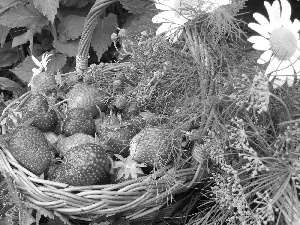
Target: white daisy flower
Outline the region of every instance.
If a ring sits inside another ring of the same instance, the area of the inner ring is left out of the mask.
[[[264,64],[270,62],[265,72],[269,77],[269,81],[273,80],[273,87],[276,88],[283,85],[286,81],[289,86],[293,84],[295,75],[300,79],[300,62],[299,58],[300,54],[299,48],[300,44],[298,31],[300,30],[300,23],[296,18],[293,23],[290,18],[291,14],[291,6],[287,0],[276,0],[272,5],[268,2],[265,1],[264,4],[268,12],[269,20],[259,13],[254,13],[253,16],[258,23],[249,23],[248,26],[262,36],[253,36],[248,39],[249,42],[253,43],[253,48],[260,50],[265,51],[257,61],[260,64]]]
[[[175,43],[181,35],[183,25],[193,18],[195,16],[194,12],[198,10],[209,12],[213,11],[222,5],[226,5],[231,3],[231,0],[172,0],[156,0],[155,3],[156,8],[163,11],[157,15],[152,18],[152,23],[163,23],[156,31],[156,35],[161,35],[159,34],[165,33],[166,38],[170,40],[170,42]]]

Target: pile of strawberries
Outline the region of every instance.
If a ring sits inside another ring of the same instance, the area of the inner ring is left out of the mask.
[[[67,89],[65,94],[58,94],[58,86],[54,75],[41,72],[33,77],[31,84],[31,90],[30,97],[18,113],[18,118],[12,122],[7,116],[6,123],[9,137],[6,144],[11,153],[23,167],[35,174],[49,180],[76,186],[117,183],[147,175],[153,171],[153,169],[162,167],[174,161],[174,148],[176,142],[169,128],[157,126],[149,126],[130,118],[125,119],[110,108],[112,96],[104,90],[82,81]]]

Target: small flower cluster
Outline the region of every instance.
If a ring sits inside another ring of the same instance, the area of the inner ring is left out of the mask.
[[[244,171],[252,171],[251,176],[253,177],[257,176],[259,171],[266,170],[264,171],[269,171],[269,170],[261,160],[256,151],[250,146],[249,145],[246,132],[244,128],[244,124],[243,120],[236,118],[232,120],[233,126],[227,128],[230,133],[229,138],[231,147],[240,151],[239,156],[248,161],[245,165],[241,166]]]
[[[235,92],[228,97],[236,101],[236,105],[240,107],[246,106],[246,110],[248,111],[252,109],[256,111],[260,114],[263,112],[267,112],[269,104],[269,97],[270,95],[268,83],[268,77],[264,74],[262,72],[258,72],[251,81],[247,75],[242,74],[241,78],[234,78],[234,86]]]
[[[266,225],[275,220],[275,218],[274,211],[278,211],[278,209],[274,207],[274,203],[269,194],[266,190],[264,193],[260,193],[258,192],[256,193],[257,197],[255,198],[254,203],[258,204],[258,206],[255,210],[256,215],[259,217],[261,222]]]

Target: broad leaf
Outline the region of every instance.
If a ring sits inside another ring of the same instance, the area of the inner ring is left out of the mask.
[[[47,71],[52,72],[56,72],[62,68],[65,64],[67,60],[67,56],[63,54],[57,53],[56,54],[49,57],[50,60],[47,66]]]
[[[15,37],[14,38],[12,42],[12,47],[15,47],[19,45],[24,44],[29,41],[32,42],[33,42],[34,31],[31,29],[28,30],[23,34],[19,36]]]
[[[9,32],[10,28],[6,26],[0,25],[0,45],[2,48],[4,44],[7,36]]]
[[[12,8],[2,16],[0,18],[0,24],[10,27],[14,28],[15,27],[26,27],[30,28],[31,27],[35,27],[40,28],[46,25],[48,22],[47,18],[40,13],[32,4],[27,4],[29,5],[19,5],[15,7]]]
[[[26,91],[23,87],[14,81],[11,80],[5,77],[0,77],[0,89],[15,92],[25,93]]]
[[[0,48],[0,67],[5,67],[10,66],[17,62],[19,58],[18,48],[12,48],[12,43],[10,42],[8,42],[4,44],[2,48]]]
[[[59,0],[33,0],[33,2],[36,8],[41,12],[53,23],[56,15],[57,14],[57,10],[59,6]]]
[[[57,31],[58,29],[59,39],[60,41],[64,42],[70,39],[74,40],[80,36],[83,30],[86,17],[82,17],[75,15],[70,15],[66,17],[65,17],[58,26]]]
[[[78,51],[79,39],[70,41],[66,42],[56,41],[53,42],[53,46],[55,47],[58,52],[65,54],[70,57],[75,56],[76,56]]]
[[[1,0],[0,3],[0,15],[12,7],[16,6],[22,3],[21,1],[17,0]]]
[[[153,5],[153,2],[148,0],[119,0],[120,2],[124,7],[126,9],[131,13],[136,14],[143,14],[149,12],[151,5]]]
[[[98,24],[97,24],[92,36],[92,39],[91,44],[94,50],[95,50],[98,57],[99,62],[102,55],[108,48],[112,43],[111,36],[112,33],[116,32],[116,28],[118,25],[117,20],[117,16],[114,14],[110,13],[107,17],[102,20],[99,20]]]
[[[72,7],[81,8],[87,5],[90,2],[87,0],[80,0],[82,1],[74,0],[61,0],[61,2],[59,2],[65,6],[70,7]]]
[[[34,62],[30,56],[27,56],[25,60],[16,67],[10,70],[12,72],[24,83],[27,84],[29,83],[31,78],[33,74],[32,69],[37,66]]]

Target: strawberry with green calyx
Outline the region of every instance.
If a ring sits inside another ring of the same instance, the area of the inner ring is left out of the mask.
[[[90,135],[94,135],[95,133],[95,122],[92,116],[89,112],[82,108],[75,108],[70,110],[69,110],[63,123],[63,134],[66,136],[70,136],[76,133],[84,133]]]
[[[46,97],[41,94],[35,94],[37,95],[32,95],[28,100],[22,109],[23,116],[22,117],[22,122],[24,122],[32,118],[34,118],[33,123],[32,121],[31,125],[38,128],[43,132],[45,132],[50,131],[56,127],[57,122],[58,118],[56,113],[53,109],[49,109],[49,105]]]
[[[49,166],[52,156],[51,148],[47,140],[43,134],[40,130],[34,127],[30,126],[18,126],[13,132],[10,137],[8,144],[8,148],[11,153],[22,166],[30,171],[35,174],[38,175],[42,174]]]
[[[93,136],[82,133],[76,133],[68,137],[64,137],[62,136],[58,139],[57,144],[57,150],[60,156],[64,156],[67,152],[70,149],[74,147],[82,144],[93,143],[97,143],[96,139]]]
[[[128,122],[123,122],[120,117],[118,118],[114,115],[111,112],[110,116],[102,119],[97,119],[95,120],[96,126],[96,132],[99,139],[102,143],[110,148],[110,152],[114,154],[119,154],[123,156],[124,157],[128,157],[129,155],[129,145],[131,140],[140,130],[138,127]]]
[[[49,57],[52,55],[50,54],[43,54],[41,63],[33,56],[32,55],[32,59],[39,68],[34,68],[32,69],[33,73],[33,75],[28,86],[31,87],[31,92],[34,94],[43,94],[48,95],[52,93],[57,89],[57,83],[54,75],[52,74],[47,73],[47,65],[50,60],[49,61]]]
[[[113,165],[112,166],[112,181],[115,182],[121,182],[132,179],[136,179],[139,177],[144,175],[143,171],[142,171],[141,167],[145,167],[147,166],[143,163],[139,163],[132,159],[132,157],[130,156],[126,158],[124,158],[120,155],[116,154],[114,155],[120,160],[118,161],[114,161]]]
[[[66,97],[68,100],[68,108],[70,109],[79,108],[83,108],[93,115],[93,117],[95,117],[100,114],[99,113],[99,109],[104,112],[107,108],[106,99],[107,101],[107,93],[91,85],[90,85],[83,83],[78,83],[67,93]]]
[[[174,141],[171,135],[171,129],[159,127],[147,127],[142,130],[136,135],[132,139],[130,143],[130,156],[136,161],[140,163],[144,163],[152,167],[161,167],[167,165],[171,161],[172,155],[172,146]]]
[[[92,143],[78,145],[72,148],[67,152],[59,165],[49,175],[49,180],[64,183],[75,186],[98,185],[110,183],[110,161],[107,154],[101,145]]]

